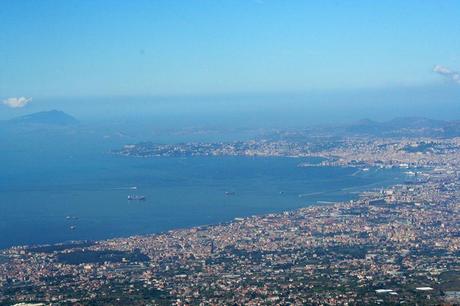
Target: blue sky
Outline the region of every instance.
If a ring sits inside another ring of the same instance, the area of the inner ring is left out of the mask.
[[[172,95],[238,93],[268,93],[353,90],[381,88],[453,85],[452,77],[460,68],[460,1],[298,1],[238,0],[130,1],[16,0],[0,2],[0,97],[4,99],[12,97],[51,97],[139,95]],[[434,73],[434,65],[442,65],[449,73]]]

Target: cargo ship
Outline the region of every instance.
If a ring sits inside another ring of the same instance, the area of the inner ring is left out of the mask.
[[[139,201],[143,201],[146,200],[146,197],[142,195],[128,195],[127,199],[130,201],[135,200]]]

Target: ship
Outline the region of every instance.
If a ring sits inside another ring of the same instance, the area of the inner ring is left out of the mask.
[[[142,195],[128,195],[127,199],[130,201],[135,200],[139,201],[143,201],[146,200],[146,197]]]

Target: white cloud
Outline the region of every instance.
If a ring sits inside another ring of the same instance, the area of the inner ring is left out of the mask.
[[[460,73],[452,70],[448,68],[441,65],[436,65],[433,69],[433,71],[441,75],[458,84],[460,84]]]
[[[21,108],[25,106],[31,102],[32,100],[32,98],[20,97],[13,97],[3,100],[3,104],[4,104],[9,107],[14,108]]]

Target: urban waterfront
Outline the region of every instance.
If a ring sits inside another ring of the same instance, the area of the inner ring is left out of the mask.
[[[325,159],[317,166],[301,164],[298,169],[330,169],[333,165],[342,169],[353,169],[352,177],[361,172],[368,173],[374,168],[385,169],[402,169],[411,179],[381,188],[368,188],[356,198],[280,212],[240,218],[221,224],[172,230],[160,234],[135,236],[97,241],[77,241],[63,244],[6,248],[1,254],[0,274],[2,303],[29,302],[60,304],[168,304],[181,305],[244,304],[309,304],[314,305],[333,304],[416,304],[437,305],[443,303],[457,303],[460,292],[459,187],[460,163],[458,138],[448,139],[407,138],[395,139],[369,139],[348,139],[339,147],[315,153]]]
[[[103,152],[73,161],[66,160],[67,156],[46,160],[34,169],[30,169],[27,177],[22,176],[21,165],[4,165],[5,183],[0,186],[2,193],[2,203],[0,207],[0,229],[3,234],[0,238],[0,247],[29,244],[57,243],[72,240],[91,239],[91,240],[159,232],[179,228],[230,221],[234,218],[299,208],[320,201],[335,201],[356,198],[356,192],[370,188],[378,188],[403,181],[407,176],[398,170],[375,170],[368,173],[356,173],[356,169],[339,167],[303,168],[297,166],[309,159],[285,158],[262,158],[228,157],[205,158],[201,157],[145,159],[118,157]],[[128,201],[127,196],[131,194],[146,195],[146,201]],[[14,167],[21,179],[15,180],[15,175],[8,175],[8,167]],[[226,192],[235,193],[229,196]],[[129,189],[137,186],[137,190]]]

